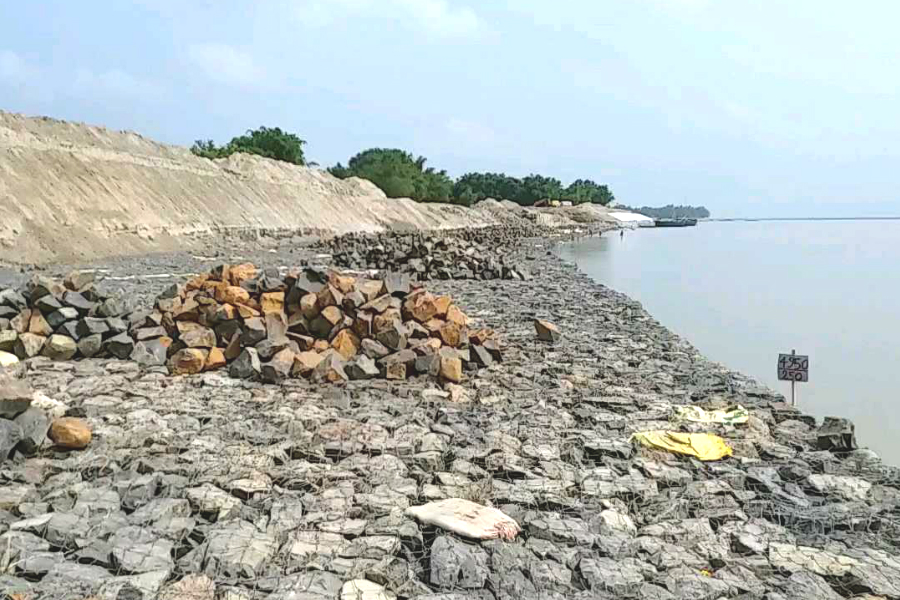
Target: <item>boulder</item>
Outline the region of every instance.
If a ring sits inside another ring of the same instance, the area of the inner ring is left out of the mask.
[[[86,358],[91,358],[100,353],[103,345],[103,338],[101,334],[92,334],[80,338],[77,343],[79,352]]]
[[[208,356],[208,351],[203,349],[195,348],[185,348],[174,353],[168,362],[169,372],[173,375],[187,375],[200,373],[205,369]]]
[[[209,349],[217,346],[217,339],[215,331],[207,327],[199,326],[180,335],[180,341],[189,348],[196,348]]]
[[[411,281],[409,275],[401,273],[389,273],[383,280],[383,286],[382,293],[388,295],[402,297],[410,293],[411,285]]]
[[[345,363],[340,354],[333,350],[328,350],[323,354],[321,362],[316,367],[313,373],[313,377],[316,381],[328,383],[337,383],[350,380],[345,370]]]
[[[817,444],[819,449],[835,452],[848,452],[857,449],[857,444],[855,436],[855,426],[850,420],[841,418],[830,417],[826,417],[822,425],[817,432]]]
[[[63,280],[63,286],[68,290],[78,292],[93,284],[95,280],[95,276],[93,272],[89,271],[71,271]]]
[[[205,371],[210,371],[219,369],[227,365],[227,361],[225,355],[224,350],[218,347],[210,348],[204,368]]]
[[[17,356],[11,353],[3,351],[0,351],[0,368],[5,368],[12,367],[16,365],[20,362]]]
[[[20,440],[15,447],[17,451],[26,456],[32,456],[36,454],[47,438],[47,434],[50,426],[50,421],[46,413],[42,410],[36,407],[32,407],[17,416],[14,420],[15,424],[19,427],[22,435]],[[0,462],[4,455],[0,447]]]
[[[397,321],[392,321],[383,327],[376,335],[376,340],[387,348],[392,351],[399,351],[405,349],[407,345],[408,337],[407,339],[408,332],[401,322]]]
[[[234,378],[241,379],[250,379],[259,376],[261,370],[261,366],[257,351],[253,348],[245,348],[237,358],[233,361],[229,367],[229,375]]]
[[[48,433],[48,437],[59,447],[65,449],[79,450],[85,448],[90,444],[92,436],[90,426],[83,420],[78,418],[66,417],[53,420]]]
[[[547,342],[557,342],[561,338],[561,334],[558,328],[553,324],[545,320],[535,319],[534,322],[534,326],[539,340]]]
[[[73,339],[63,335],[58,335],[54,334],[49,337],[44,345],[41,353],[52,360],[63,361],[72,359],[78,351],[78,347],[76,343]]]
[[[10,420],[0,419],[0,465],[2,465],[10,454],[23,439],[23,433],[21,427],[15,422]]]
[[[57,329],[67,322],[77,320],[79,315],[76,309],[69,307],[62,307],[47,316],[47,322],[54,330]]]
[[[235,285],[219,288],[216,300],[219,302],[224,304],[239,305],[245,305],[250,302],[250,293],[245,289]]]
[[[348,361],[358,354],[360,347],[360,340],[350,329],[343,329],[334,338],[331,343],[331,347],[338,352],[345,361]]]
[[[89,300],[81,293],[73,291],[66,291],[62,298],[63,304],[64,304],[77,310],[82,315],[87,315],[94,307],[94,303]]]
[[[140,365],[148,368],[162,366],[166,364],[167,352],[167,346],[163,344],[160,339],[151,339],[153,340],[141,341],[136,343],[131,355],[131,360],[136,362]]]
[[[121,333],[103,342],[103,348],[112,356],[123,360],[130,357],[134,347],[134,343],[131,337],[126,333]]]
[[[0,351],[9,352],[14,351],[19,334],[15,330],[9,329],[7,330],[0,330]]]
[[[0,379],[0,418],[5,419],[12,419],[25,411],[31,406],[33,395],[31,388],[23,381],[7,375]]]
[[[260,298],[260,309],[263,314],[266,315],[274,313],[282,313],[284,309],[285,294],[282,290],[277,292],[271,292],[262,294]]]
[[[270,361],[261,366],[261,379],[268,383],[276,384],[280,383],[289,377],[294,365],[295,353],[289,349],[283,349],[276,354]]]
[[[104,335],[109,332],[109,327],[105,319],[93,317],[86,317],[79,321],[76,329],[79,339],[95,334]]]
[[[361,340],[361,350],[365,355],[374,360],[378,360],[390,354],[390,350],[378,341],[370,338]]]
[[[364,380],[378,377],[380,371],[374,360],[362,353],[362,355],[357,356],[346,365],[345,371],[350,380]]]
[[[460,383],[462,379],[462,362],[458,357],[442,355],[440,359],[440,374],[442,378],[453,383]]]
[[[292,375],[298,377],[306,377],[310,376],[318,365],[323,359],[323,355],[314,351],[306,351],[295,354],[294,359],[294,363],[292,369]]]
[[[267,335],[265,323],[260,317],[252,317],[245,320],[241,334],[241,343],[247,346],[254,346],[265,339]]]
[[[23,333],[18,336],[15,347],[15,354],[20,358],[25,359],[37,356],[41,351],[46,341],[45,337],[31,333]]]

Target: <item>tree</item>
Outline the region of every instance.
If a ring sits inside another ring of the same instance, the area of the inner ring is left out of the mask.
[[[415,157],[410,153],[397,149],[371,148],[351,157],[346,167],[339,163],[328,171],[338,178],[357,177],[369,180],[381,189],[389,198],[411,198],[418,201],[429,202],[450,202],[453,198],[453,183],[445,171],[425,167],[427,159],[423,157]]]
[[[225,158],[236,152],[241,152],[253,154],[302,166],[306,164],[303,148],[306,142],[294,134],[284,131],[277,127],[273,128],[263,126],[255,130],[248,130],[245,135],[235,137],[225,146],[217,147],[212,140],[197,140],[190,150],[196,155],[207,158]]]
[[[579,179],[570,184],[563,194],[563,198],[570,201],[574,204],[587,203],[591,203],[603,205],[607,205],[614,201],[614,196],[606,185],[601,185],[597,184],[591,180],[585,180]]]
[[[540,200],[549,200],[560,199],[563,194],[563,190],[562,183],[557,179],[533,174],[526,177],[522,180],[522,192],[519,198],[512,198],[515,202],[525,205],[531,205]]]

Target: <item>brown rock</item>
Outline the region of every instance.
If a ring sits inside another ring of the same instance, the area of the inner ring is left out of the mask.
[[[289,349],[283,349],[274,355],[270,361],[262,365],[261,370],[261,376],[262,380],[268,383],[277,384],[290,377],[292,369],[295,363],[295,353]]]
[[[373,316],[371,313],[359,311],[357,314],[352,327],[357,336],[363,339],[370,338],[373,334]]]
[[[31,333],[21,333],[15,343],[15,354],[21,359],[31,358],[38,355],[41,351],[46,341],[46,337]]]
[[[547,321],[536,319],[534,321],[534,326],[539,340],[549,342],[556,342],[561,338],[561,334],[558,328],[553,324]]]
[[[402,321],[400,311],[391,307],[382,313],[376,315],[373,320],[373,324],[372,328],[373,334],[377,334],[398,324]]]
[[[261,316],[260,312],[254,308],[248,305],[240,304],[235,306],[239,315],[242,319],[246,319],[257,318]]]
[[[204,369],[205,371],[215,370],[226,366],[227,362],[224,351],[219,348],[212,348],[209,352]]]
[[[330,343],[326,340],[317,340],[314,342],[313,349],[314,351],[322,353],[330,349]]]
[[[435,302],[435,298],[432,294],[423,291],[410,296],[403,305],[403,309],[405,317],[416,321],[419,323],[424,323],[435,317],[438,313],[438,308]]]
[[[393,363],[385,366],[385,379],[390,380],[405,380],[407,376],[407,372],[406,365],[401,363]]]
[[[235,360],[240,354],[242,349],[241,340],[241,331],[236,331],[229,340],[225,349],[224,354],[226,360]]]
[[[180,340],[189,348],[205,348],[207,349],[215,347],[217,344],[216,334],[212,329],[205,327],[199,326],[180,335]]]
[[[496,362],[502,362],[502,355],[500,343],[495,339],[487,339],[482,343],[482,347],[488,351]]]
[[[221,304],[216,308],[215,313],[214,320],[218,323],[226,321],[234,320],[238,315],[237,309],[232,304]]]
[[[338,307],[342,306],[344,296],[338,289],[331,285],[326,285],[317,295],[316,307],[321,311],[327,307],[334,306]]]
[[[376,299],[380,295],[383,288],[383,282],[379,280],[362,280],[357,281],[356,288],[365,298],[366,302],[370,302]]]
[[[327,321],[330,325],[335,326],[342,322],[344,316],[342,311],[336,306],[328,306],[320,312],[320,316]]]
[[[265,315],[265,325],[268,339],[276,344],[286,344],[288,327],[286,320],[283,313],[279,312],[275,313],[269,313]]]
[[[447,311],[446,321],[449,323],[453,323],[462,328],[467,326],[468,322],[467,316],[456,306],[452,304]]]
[[[350,329],[344,329],[337,334],[331,343],[331,347],[338,352],[345,361],[348,361],[358,354],[360,345],[360,340]]]
[[[459,404],[467,403],[471,402],[471,398],[467,391],[462,386],[448,382],[445,387],[450,395],[449,402]]]
[[[177,321],[196,321],[200,314],[200,305],[195,297],[187,297],[181,304],[172,311],[172,317]]]
[[[299,377],[308,377],[323,359],[323,355],[314,351],[305,351],[294,354],[294,360],[292,370],[292,375]]]
[[[19,314],[10,320],[10,327],[19,334],[28,333],[32,315],[32,310],[27,308],[22,310]]]
[[[299,351],[307,351],[313,348],[315,342],[314,338],[301,334],[290,332],[286,333],[288,340],[292,341],[296,344]]]
[[[483,328],[472,332],[471,331],[469,335],[471,343],[477,345],[481,345],[487,340],[493,338],[495,334],[493,330],[485,328]]]
[[[221,303],[224,303],[236,305],[241,304],[247,305],[250,301],[250,293],[244,288],[233,285],[218,289],[219,294],[215,299]]]
[[[387,356],[390,354],[390,350],[379,342],[373,339],[368,338],[362,340],[360,346],[363,353],[371,359],[378,360]]]
[[[406,348],[408,339],[408,333],[405,327],[398,321],[395,321],[375,335],[376,340],[392,351],[398,351]]]
[[[356,281],[354,277],[341,275],[333,271],[328,274],[328,280],[329,284],[338,290],[343,294],[348,294],[354,291]]]
[[[453,383],[460,383],[462,379],[462,362],[458,357],[441,356],[440,367],[440,374],[442,378]]]
[[[209,352],[198,348],[186,348],[176,352],[168,361],[169,372],[173,375],[183,375],[196,374],[202,372],[206,366]]]
[[[207,284],[209,280],[210,275],[208,274],[201,274],[194,277],[187,281],[184,286],[184,290],[189,292],[190,291],[204,290],[207,289]]]
[[[305,318],[310,321],[314,319],[318,316],[319,310],[317,306],[317,294],[307,294],[301,297],[299,305],[300,314]]]
[[[63,279],[63,285],[67,290],[78,292],[93,284],[95,277],[93,272],[72,271]]]
[[[54,420],[49,429],[48,436],[58,447],[66,449],[78,450],[86,448],[90,444],[92,437],[91,429],[83,419],[67,417]]]
[[[417,354],[421,355],[438,352],[442,348],[443,344],[439,338],[429,338],[424,340],[412,347],[412,348]]]
[[[168,314],[173,312],[179,309],[182,303],[182,299],[178,296],[170,298],[158,298],[156,301],[156,307],[162,312]]]
[[[261,312],[266,315],[273,313],[283,313],[285,294],[282,290],[278,292],[271,292],[262,294],[260,300]]]
[[[50,335],[42,349],[42,355],[52,359],[50,360],[64,361],[72,359],[78,351],[78,347],[74,339],[63,335]]]
[[[247,280],[255,277],[257,273],[257,269],[252,263],[245,263],[240,265],[232,266],[228,269],[228,279],[232,286],[241,286],[242,283]]]
[[[388,295],[381,295],[370,301],[361,307],[362,309],[376,313],[381,313],[394,306],[394,298]]]
[[[417,356],[412,350],[406,349],[390,355],[378,361],[378,367],[384,374],[385,378],[401,380],[414,373]]]
[[[199,329],[203,329],[203,326],[198,323],[193,322],[189,321],[180,321],[175,323],[175,327],[179,336],[181,336],[193,331],[195,331]]]
[[[44,337],[50,336],[53,332],[53,330],[41,313],[37,310],[33,310],[31,316],[29,323],[28,332]]]
[[[408,333],[409,339],[414,340],[425,339],[430,338],[431,334],[421,323],[414,321],[406,321],[404,325]]]
[[[460,327],[456,323],[448,322],[439,330],[439,336],[445,346],[456,347],[460,346],[462,336]]]
[[[441,329],[446,325],[446,321],[439,319],[434,318],[430,320],[423,324],[425,328],[430,334],[434,335],[438,335]]]
[[[448,294],[443,296],[439,296],[435,298],[434,302],[437,309],[436,317],[440,318],[444,318],[447,314],[448,310],[452,303],[452,299]]]
[[[322,360],[316,367],[313,373],[313,378],[317,381],[331,383],[338,383],[348,381],[349,377],[345,371],[345,365],[343,360],[339,354],[333,350],[324,352]]]

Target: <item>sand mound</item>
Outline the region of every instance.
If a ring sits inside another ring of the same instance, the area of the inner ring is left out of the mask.
[[[22,263],[82,260],[106,256],[193,247],[210,235],[243,235],[264,232],[333,233],[395,229],[441,229],[493,224],[490,213],[441,204],[419,204],[409,200],[388,199],[376,186],[364,180],[338,180],[322,170],[298,167],[245,154],[215,161],[195,157],[188,149],[156,143],[140,135],[45,118],[30,118],[0,111],[0,262]]]

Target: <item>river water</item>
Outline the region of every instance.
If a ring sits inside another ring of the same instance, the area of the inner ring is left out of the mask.
[[[753,377],[790,397],[790,384],[777,381],[776,363],[780,351],[810,355],[809,382],[796,385],[798,406],[812,415],[849,417],[855,422],[860,445],[872,448],[891,464],[900,465],[900,221],[825,221],[771,222],[711,222],[688,228],[647,229],[609,233],[562,246],[559,253],[597,281],[640,301],[661,323],[685,338],[709,358]]]

